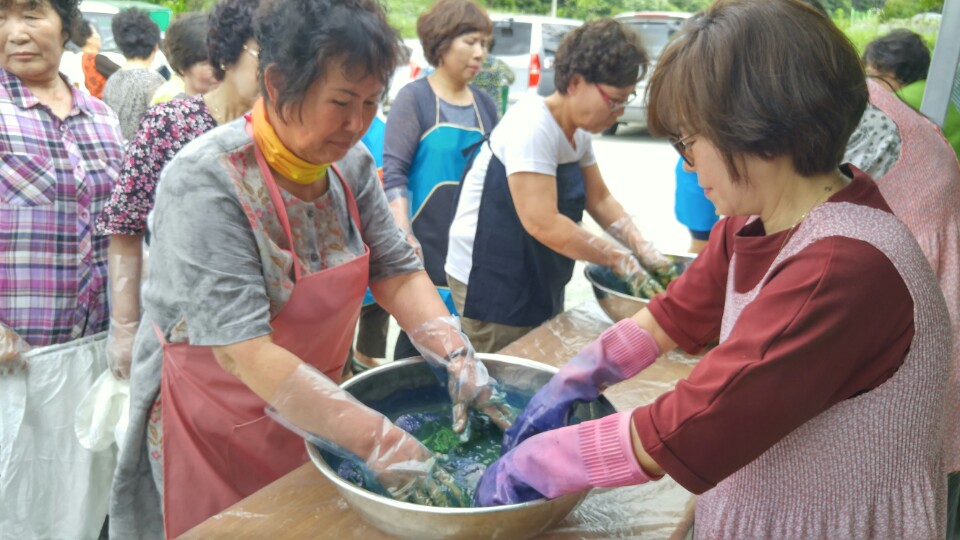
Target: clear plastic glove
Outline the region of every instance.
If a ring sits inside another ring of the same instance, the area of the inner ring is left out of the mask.
[[[567,494],[580,492],[593,487],[615,487],[640,484],[652,480],[641,467],[633,450],[631,431],[632,410],[536,435],[501,457],[488,468],[481,479],[474,497],[474,506],[494,506],[520,503],[544,497],[552,499]]]
[[[386,417],[362,404],[312,366],[301,364],[277,389],[265,412],[283,425],[310,441],[347,458],[360,461],[362,465],[390,495],[399,500],[425,505],[451,507],[469,506],[463,491],[427,448],[408,433],[391,423]]]
[[[648,273],[634,256],[628,252],[622,250],[617,252],[616,257],[616,263],[610,267],[616,276],[625,283],[631,295],[642,298],[651,298],[657,294],[664,291],[664,289],[660,282]]]
[[[15,371],[26,368],[26,361],[22,358],[21,353],[28,352],[31,348],[27,342],[23,339],[13,330],[7,326],[0,323],[0,376],[14,373]]]
[[[416,237],[411,229],[406,231],[406,238],[407,242],[413,249],[415,253],[422,263],[424,259],[422,246]]]
[[[107,341],[107,353],[110,370],[119,381],[129,379],[134,340],[139,326],[140,316],[140,289],[142,265],[142,259],[139,236],[117,236],[111,237],[108,263],[110,318]],[[129,252],[120,248],[121,244],[125,245]]]
[[[421,244],[413,233],[410,217],[411,213],[406,188],[400,187],[396,187],[390,189],[385,192],[389,202],[390,209],[396,223],[405,234],[407,242],[414,250],[419,259],[423,262],[423,253]]]
[[[435,318],[408,332],[409,339],[435,371],[442,382],[446,382],[453,407],[453,429],[460,434],[462,440],[469,439],[468,409],[472,408],[487,416],[502,429],[508,429],[515,412],[505,401],[505,396],[498,388],[495,379],[491,378],[482,362],[476,359],[474,350],[467,337],[461,331],[458,317],[449,316]]]
[[[664,287],[679,275],[679,271],[676,265],[653,246],[653,244],[645,239],[629,215],[625,215],[615,221],[606,229],[607,233],[632,251],[644,268]]]
[[[139,320],[126,323],[121,323],[111,316],[106,345],[109,367],[115,378],[119,380],[129,380],[131,362],[134,342],[139,326]]]
[[[650,332],[640,327],[633,321],[628,319],[620,322],[603,332],[599,338],[586,347],[572,359],[537,392],[511,427],[505,432],[501,452],[505,454],[528,438],[540,433],[558,428],[566,425],[571,411],[578,402],[594,401],[606,387],[632,377],[653,363],[660,354],[660,349]]]

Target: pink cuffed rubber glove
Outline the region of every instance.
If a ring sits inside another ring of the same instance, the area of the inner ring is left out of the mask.
[[[623,320],[603,332],[599,338],[586,347],[569,362],[543,387],[536,393],[516,420],[504,435],[501,453],[505,454],[526,439],[541,432],[552,430],[566,425],[568,416],[577,401],[587,402],[595,400],[607,386],[632,377],[653,363],[660,354],[660,349],[650,332],[640,327],[633,320]]]
[[[641,467],[634,453],[631,434],[632,410],[539,434],[526,441],[493,463],[482,476],[474,498],[474,506],[493,506],[520,503],[544,497],[551,499],[570,493],[576,493],[594,487],[615,487],[640,484],[652,480]]]

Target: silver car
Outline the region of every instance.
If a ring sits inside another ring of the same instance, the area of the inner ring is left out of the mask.
[[[618,15],[615,19],[638,32],[646,49],[650,62],[646,76],[636,84],[636,99],[628,105],[617,122],[603,133],[611,136],[616,133],[619,125],[627,125],[640,127],[645,129],[647,121],[646,94],[647,84],[661,53],[672,36],[677,32],[684,21],[693,14],[683,12],[634,12]]]
[[[508,102],[510,106],[527,93],[536,93],[545,96],[554,92],[553,63],[557,48],[565,35],[570,31],[583,23],[579,20],[527,15],[502,15],[492,14],[491,18],[493,22],[493,46],[489,53],[505,62],[515,74],[515,79],[509,90]]]

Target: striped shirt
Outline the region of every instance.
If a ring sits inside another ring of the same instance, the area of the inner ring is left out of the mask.
[[[0,68],[0,197],[0,323],[10,327],[34,347],[57,344],[106,330],[108,325],[106,237],[94,236],[95,220],[108,199],[121,166],[123,145],[117,117],[101,101],[84,95],[71,85],[72,107],[66,119],[60,119],[14,76]]]

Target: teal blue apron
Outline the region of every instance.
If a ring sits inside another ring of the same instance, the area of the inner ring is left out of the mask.
[[[482,140],[485,132],[482,119],[475,101],[474,105],[479,127],[467,127],[453,124],[439,123],[440,108],[438,96],[437,101],[436,125],[421,137],[408,174],[409,181],[408,185],[411,213],[411,222],[414,234],[421,244],[426,271],[452,314],[457,314],[447,283],[444,268],[448,245],[449,229],[455,212],[459,183],[468,160],[464,151]]]

